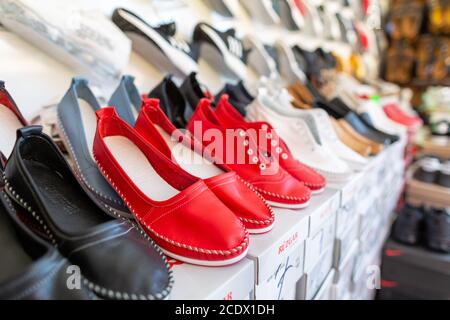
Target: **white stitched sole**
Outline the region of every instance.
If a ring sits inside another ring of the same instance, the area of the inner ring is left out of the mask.
[[[172,253],[169,251],[162,248],[161,248],[164,253],[169,256],[177,260],[191,264],[195,265],[215,267],[224,266],[230,265],[238,262],[243,259],[247,254],[248,250],[248,246],[240,255],[228,260],[216,260],[212,261],[208,260],[202,260],[189,258],[179,255]]]
[[[310,205],[310,200],[307,201],[307,202],[300,204],[288,204],[275,202],[267,200],[265,201],[271,206],[280,208],[295,209],[300,209],[305,208]]]
[[[325,189],[325,187],[322,188],[317,190],[312,190],[311,188],[311,192],[313,195],[317,195],[322,193]]]
[[[16,140],[16,133],[17,129],[24,127],[18,119],[16,115],[10,109],[5,106],[0,104],[0,151],[8,158],[12,151]]]
[[[247,228],[247,231],[251,234],[262,234],[267,232],[273,229],[275,222],[272,223],[272,224],[264,228],[252,229]]]
[[[158,201],[163,201],[171,198],[179,193],[179,191],[173,187],[162,178],[148,160],[144,154],[135,144],[125,137],[117,136],[104,137],[104,141],[113,156],[135,185],[146,195],[153,200]]]

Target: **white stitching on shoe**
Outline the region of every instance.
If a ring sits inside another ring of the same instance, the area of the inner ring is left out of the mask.
[[[173,273],[164,253],[146,233],[134,223],[128,219],[123,219],[132,222],[133,227],[137,229],[140,233],[152,246],[162,258],[166,268],[168,269],[169,281],[167,285],[161,293],[156,293],[155,295],[149,294],[147,296],[127,293],[123,293],[105,288],[94,283],[83,277],[83,281],[87,284],[90,289],[101,295],[106,290],[110,298],[121,299],[117,297],[122,297],[126,300],[129,297],[139,296],[142,300],[149,300],[162,299],[168,295],[172,289],[174,280],[173,279]],[[32,215],[42,226],[50,238],[55,248],[57,245],[55,238],[45,223],[40,217],[12,188],[4,172],[3,177],[5,182],[5,186],[8,193],[11,196],[25,209],[32,214]]]
[[[60,130],[59,130],[62,134],[61,138],[69,147],[71,155],[75,162],[77,169],[78,170],[74,170],[75,176],[79,177],[82,181],[84,185],[85,185],[93,192],[102,198],[113,202],[119,205],[123,205],[120,202],[110,197],[105,195],[90,185],[87,180],[82,173],[79,163],[74,151],[72,144],[68,138],[67,134],[63,126],[59,117],[58,115],[57,117],[57,125]]]
[[[241,244],[232,249],[226,250],[213,250],[200,248],[185,244],[177,242],[166,237],[160,234],[151,228],[145,221],[141,221],[142,218],[137,214],[122,192],[119,189],[114,182],[110,179],[108,174],[106,173],[101,165],[97,159],[94,152],[94,158],[96,161],[100,170],[104,176],[122,198],[138,220],[140,224],[142,224],[153,234],[159,238],[175,246],[185,249],[205,254],[224,255],[224,256],[238,253],[242,251],[248,244],[248,232],[245,228],[245,236]]]

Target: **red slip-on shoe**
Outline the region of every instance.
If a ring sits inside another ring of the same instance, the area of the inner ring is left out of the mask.
[[[215,111],[217,117],[226,128],[237,124],[246,128],[247,129],[253,129],[257,131],[264,130],[265,134],[256,136],[259,138],[263,137],[268,140],[263,144],[258,142],[259,145],[264,145],[271,149],[270,154],[278,154],[279,163],[285,170],[298,180],[304,183],[309,188],[310,188],[313,194],[317,194],[323,191],[326,184],[325,178],[314,170],[294,158],[284,141],[278,136],[275,129],[268,122],[252,122],[246,121],[244,117],[229,103],[228,96],[224,94],[220,98]]]
[[[181,169],[145,140],[131,127],[117,115],[113,107],[97,110],[98,124],[93,148],[95,159],[101,171],[125,202],[137,220],[150,237],[157,243],[168,256],[189,263],[207,266],[222,266],[238,262],[246,255],[248,248],[248,233],[242,223],[228,207],[220,201],[202,180],[194,177]]]
[[[223,170],[207,159],[201,158],[201,144],[197,142],[197,147],[195,147],[195,141],[174,126],[159,106],[159,99],[143,99],[142,107],[135,125],[136,131],[151,144],[168,158],[192,175],[202,179],[206,184],[226,206],[230,208],[243,223],[249,233],[258,234],[267,232],[273,228],[274,222],[273,210],[259,193],[248,183],[241,178],[233,171]]]
[[[203,154],[210,155],[223,166],[230,170],[234,171],[245,180],[249,182],[267,200],[270,205],[277,207],[296,209],[306,207],[309,203],[311,196],[311,190],[302,183],[293,177],[276,162],[263,155],[251,133],[246,133],[246,129],[241,127],[225,128],[216,116],[210,106],[210,100],[202,98],[189,122],[187,127],[196,140],[202,141],[204,146]]]
[[[396,122],[406,126],[413,129],[418,127],[422,125],[424,123],[423,122],[419,117],[411,116],[402,111],[396,104],[391,103],[383,106],[383,109],[387,116],[392,120]]]
[[[7,158],[11,153],[13,148],[16,140],[16,133],[17,129],[21,128],[27,125],[27,122],[22,115],[14,101],[6,89],[3,81],[0,81],[0,150]]]

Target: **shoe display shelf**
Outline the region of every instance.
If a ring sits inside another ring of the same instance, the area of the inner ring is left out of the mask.
[[[275,209],[276,223],[270,233],[250,236],[250,244],[247,258],[232,266],[209,268],[172,261],[175,283],[171,299],[270,299],[297,300],[312,299],[319,300],[340,299],[374,299],[377,286],[367,286],[368,280],[374,270],[379,270],[382,248],[389,232],[395,206],[403,188],[404,179],[403,154],[406,141],[400,140],[372,159],[364,170],[355,174],[351,180],[333,188],[326,188],[324,192],[312,198],[309,206],[303,210]]]

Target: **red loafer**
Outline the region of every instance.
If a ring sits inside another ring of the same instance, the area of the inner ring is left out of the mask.
[[[210,154],[225,167],[230,170],[234,171],[245,180],[252,184],[257,191],[273,206],[294,209],[306,207],[309,203],[311,195],[311,190],[281,167],[277,161],[271,161],[269,157],[263,155],[253,134],[246,131],[246,128],[238,125],[231,128],[224,127],[214,113],[210,106],[210,100],[206,99],[202,99],[196,109],[188,124],[187,128],[194,136],[194,138],[202,142],[204,146],[203,154]]]
[[[208,160],[197,158],[201,156],[201,144],[197,142],[197,147],[192,139],[176,128],[170,121],[159,106],[159,100],[155,99],[143,99],[142,107],[134,128],[151,144],[168,158],[192,175],[203,179],[206,184],[227,207],[229,207],[243,223],[250,233],[263,233],[271,230],[274,224],[274,215],[272,209],[258,192],[250,185],[238,176],[235,172],[221,169]],[[173,154],[172,150],[179,151]],[[196,154],[194,150],[199,151]]]
[[[268,146],[271,154],[276,154],[280,165],[289,173],[298,180],[304,183],[309,188],[310,188],[313,194],[318,194],[324,190],[326,183],[325,178],[314,170],[294,158],[284,142],[277,134],[275,129],[268,122],[252,122],[246,121],[244,117],[229,103],[227,95],[222,95],[215,110],[217,117],[224,126],[229,127],[233,126],[237,124],[247,129],[253,129],[257,131],[263,130],[267,133],[263,135],[258,135],[259,138],[263,137],[268,140],[261,144],[258,140],[258,144]]]
[[[202,180],[194,177],[180,168],[150,144],[138,133],[117,115],[114,108],[108,107],[97,111],[98,122],[94,145],[94,156],[103,174],[122,198],[144,230],[162,249],[169,256],[188,263],[210,266],[221,266],[235,263],[245,257],[248,247],[248,233],[242,223],[228,207],[220,201]]]
[[[16,133],[17,129],[21,128],[27,125],[27,121],[25,119],[22,115],[14,101],[6,89],[3,81],[0,81],[0,151],[7,157],[9,157],[15,143],[16,139]]]

